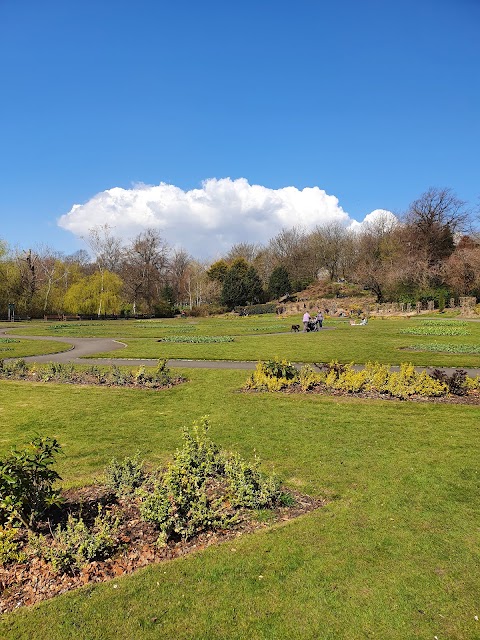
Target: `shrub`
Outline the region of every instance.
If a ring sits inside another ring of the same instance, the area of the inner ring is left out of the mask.
[[[225,461],[225,474],[229,482],[230,487],[231,501],[234,506],[238,506],[256,509],[268,508],[273,506],[279,498],[281,493],[280,481],[275,474],[268,475],[264,474],[258,469],[259,462],[256,457],[254,464],[249,464],[238,455],[230,455]]]
[[[114,457],[104,471],[106,485],[114,490],[117,495],[128,494],[132,492],[142,485],[145,479],[145,475],[143,462],[139,460],[138,452],[134,457],[126,457],[120,462]]]
[[[306,391],[310,390],[319,384],[325,382],[326,376],[324,372],[315,372],[311,365],[305,364],[301,369],[299,375],[299,381],[302,391]]]
[[[247,380],[244,387],[246,390],[251,389],[274,391],[278,391],[295,383],[297,374],[297,370],[292,364],[285,361],[274,360],[266,362],[258,362],[255,370]]]
[[[53,488],[54,483],[61,478],[52,467],[55,462],[55,456],[61,451],[61,447],[57,440],[48,437],[42,438],[33,439],[28,446],[19,450],[13,449],[9,456],[0,461],[0,520],[1,524],[20,522],[28,528],[34,527],[38,520],[50,506],[58,505],[61,501],[59,490]]]
[[[431,377],[441,383],[447,386],[450,394],[461,396],[466,395],[469,390],[469,385],[467,381],[467,375],[466,371],[459,369],[455,370],[450,376],[440,369],[436,369],[432,372]]]
[[[64,529],[59,524],[53,535],[51,543],[45,536],[32,534],[29,538],[30,548],[38,555],[51,564],[55,572],[63,572],[80,569],[86,564],[94,560],[100,560],[110,557],[117,546],[116,533],[118,529],[119,520],[107,512],[103,513],[100,506],[91,531],[81,517],[77,519],[70,514]]]
[[[15,562],[23,562],[26,558],[26,554],[22,552],[20,543],[16,540],[18,531],[16,528],[9,526],[6,527],[0,526],[0,565],[4,566],[4,565]]]
[[[258,461],[253,465],[249,465],[239,457],[224,453],[208,437],[209,421],[204,417],[190,429],[183,429],[183,447],[175,452],[174,460],[168,467],[166,471],[153,477],[149,487],[140,491],[141,501],[140,510],[143,518],[156,525],[160,532],[160,540],[165,541],[172,536],[176,535],[186,539],[202,531],[230,525],[236,518],[235,507],[261,508],[273,505],[280,495],[279,481],[276,477],[263,474],[258,470]]]

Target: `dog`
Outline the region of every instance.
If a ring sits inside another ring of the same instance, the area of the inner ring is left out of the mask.
[[[300,325],[296,324],[293,324],[291,327],[291,332],[299,332],[300,330]]]

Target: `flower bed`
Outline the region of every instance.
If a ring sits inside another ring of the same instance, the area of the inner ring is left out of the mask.
[[[257,462],[249,464],[238,456],[221,451],[207,436],[208,421],[202,420],[183,432],[183,445],[166,469],[147,470],[137,457],[121,461],[113,460],[105,472],[105,484],[63,492],[52,488],[52,483],[60,477],[51,469],[60,447],[56,440],[38,439],[24,450],[14,451],[0,463],[0,612],[4,613],[20,606],[31,604],[87,583],[108,580],[151,563],[174,558],[281,520],[287,520],[322,506],[323,501],[293,493],[285,493],[276,475],[260,472]],[[32,494],[39,498],[33,511],[30,501]],[[43,494],[34,483],[39,478]]]
[[[0,359],[0,379],[23,380],[34,382],[51,382],[71,384],[84,384],[108,386],[159,389],[167,388],[186,381],[182,376],[173,376],[170,370],[166,365],[166,360],[159,360],[156,368],[149,371],[143,366],[131,371],[122,370],[116,365],[99,367],[95,365],[87,367],[79,367],[72,364],[66,364],[50,362],[42,365],[26,363],[22,358],[8,363]]]
[[[470,396],[474,401],[478,400],[480,392],[480,378],[470,378],[465,371],[457,370],[450,377],[438,368],[430,375],[425,371],[417,372],[412,364],[402,363],[398,371],[391,371],[390,366],[377,363],[367,363],[362,369],[355,368],[353,364],[342,364],[335,362],[314,368],[310,365],[304,365],[299,372],[290,362],[273,360],[275,361],[259,362],[254,373],[249,376],[244,387],[245,390],[315,392],[350,394],[379,397],[388,397],[400,399],[432,399],[455,396],[462,397]]]

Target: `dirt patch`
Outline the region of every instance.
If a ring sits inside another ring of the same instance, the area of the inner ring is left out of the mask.
[[[69,513],[76,516],[81,515],[86,524],[91,524],[98,512],[98,505],[102,506],[120,519],[120,525],[116,535],[120,548],[113,557],[102,561],[91,562],[79,570],[68,573],[55,573],[47,562],[37,557],[30,557],[28,561],[0,567],[0,613],[5,613],[26,605],[31,605],[90,583],[104,582],[133,572],[138,568],[179,557],[266,527],[295,518],[323,506],[325,501],[306,496],[294,491],[288,491],[294,500],[293,506],[282,506],[267,512],[241,511],[234,527],[213,532],[205,532],[189,540],[173,540],[161,548],[157,545],[158,531],[150,524],[143,521],[140,516],[138,503],[134,498],[116,499],[114,494],[102,485],[63,492],[65,503],[62,508],[52,512],[48,520],[40,524],[39,532],[48,537],[57,525],[65,521]],[[23,543],[27,545],[27,534],[21,534]]]

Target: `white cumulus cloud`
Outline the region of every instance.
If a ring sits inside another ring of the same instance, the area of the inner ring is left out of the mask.
[[[337,221],[348,226],[355,223],[341,207],[336,197],[317,187],[299,189],[292,187],[273,189],[258,185],[250,185],[246,179],[212,178],[203,182],[201,188],[185,191],[173,185],[162,183],[155,185],[136,184],[130,189],[114,188],[98,193],[84,204],[75,206],[58,220],[59,226],[79,236],[86,236],[91,228],[99,225],[108,224],[119,237],[129,239],[148,227],[158,229],[169,244],[182,247],[196,257],[215,257],[225,252],[234,244],[240,242],[266,243],[283,228],[296,225],[309,229],[328,222]]]

